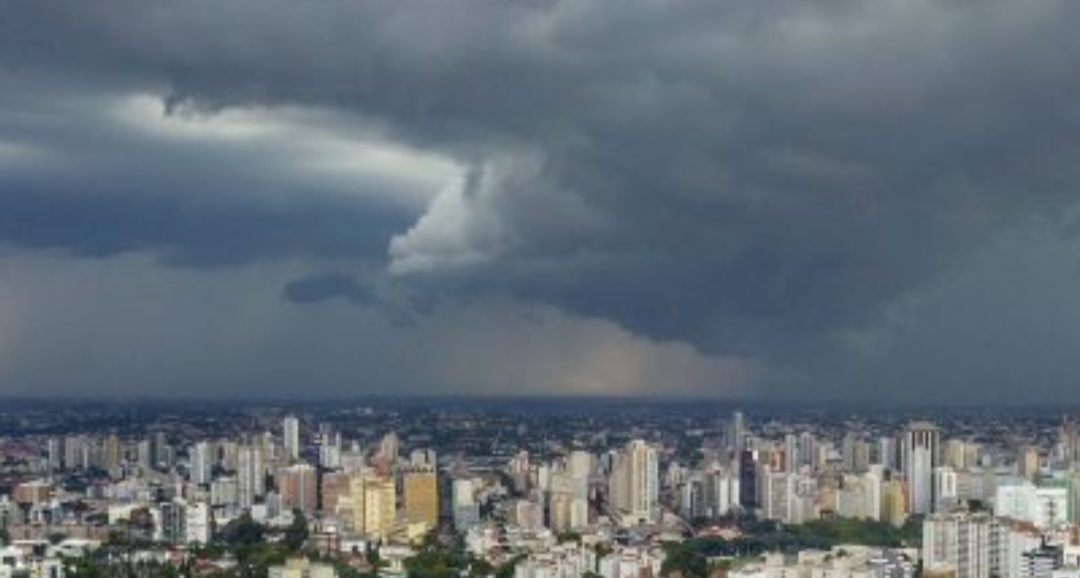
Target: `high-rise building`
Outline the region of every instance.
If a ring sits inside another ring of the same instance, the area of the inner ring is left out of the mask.
[[[799,449],[799,442],[798,438],[795,434],[789,433],[784,436],[784,441],[785,471],[788,473],[793,473],[799,470],[802,464],[801,453]]]
[[[705,477],[705,498],[708,515],[712,517],[720,517],[730,513],[740,505],[739,498],[740,482],[736,471],[730,468],[725,468],[716,463],[709,467]]]
[[[190,479],[193,483],[202,485],[209,484],[212,478],[213,454],[213,449],[210,442],[202,441],[195,444],[191,449],[189,453],[189,461]]]
[[[882,520],[887,522],[896,527],[902,526],[908,518],[909,510],[907,503],[907,497],[906,484],[899,480],[894,479],[882,483]]]
[[[283,510],[299,509],[306,514],[313,514],[317,509],[317,473],[314,467],[301,463],[283,468],[279,471],[277,484],[281,499]]]
[[[63,445],[64,449],[64,466],[66,470],[85,469],[89,466],[87,437],[80,435],[66,437]]]
[[[1067,484],[1056,486],[1038,486],[1026,480],[1009,480],[996,486],[994,500],[994,513],[998,516],[1031,523],[1037,528],[1046,531],[1068,522],[1069,506],[1069,492]]]
[[[438,524],[439,510],[437,476],[433,467],[417,467],[404,471],[403,482],[405,517],[408,522],[415,523],[424,523],[430,528],[435,528]]]
[[[184,511],[184,518],[185,542],[188,544],[196,544],[205,545],[210,541],[211,533],[211,514],[209,506],[203,502],[196,502],[194,503],[188,503]]]
[[[476,499],[473,480],[465,478],[459,478],[452,481],[451,493],[452,514],[455,528],[460,531],[479,521],[479,509]]]
[[[898,458],[897,440],[893,437],[886,436],[878,438],[877,463],[889,470],[897,471],[899,462]]]
[[[937,427],[927,422],[916,422],[909,425],[904,434],[902,449],[903,472],[907,485],[907,501],[910,512],[916,514],[926,514],[934,511],[934,470],[938,467],[940,459],[939,444],[939,431]]]
[[[389,432],[380,440],[377,459],[385,464],[392,464],[396,462],[399,456],[401,444],[399,436],[394,432]]]
[[[397,494],[394,480],[387,476],[377,474],[370,469],[349,476],[348,488],[347,492],[339,495],[334,510],[351,530],[360,534],[366,534],[377,540],[387,539],[394,530],[397,520]]]
[[[341,457],[342,441],[340,433],[327,433],[319,437],[319,462],[322,467],[329,469],[337,469],[341,467]]]
[[[437,455],[435,449],[425,448],[417,448],[410,452],[409,463],[413,466],[425,466],[434,468],[437,467]]]
[[[739,481],[738,486],[739,491],[738,502],[742,507],[751,510],[757,508],[759,504],[758,497],[758,474],[757,470],[758,466],[754,452],[750,450],[745,450],[740,453],[738,461],[738,477]]]
[[[798,467],[805,466],[811,466],[815,464],[818,444],[815,434],[808,432],[804,432],[799,437],[799,449],[800,459],[798,463]]]
[[[225,477],[219,477],[211,482],[210,491],[210,504],[213,506],[233,506],[238,504],[238,481],[236,477],[229,476]]]
[[[350,491],[351,477],[347,474],[340,472],[325,472],[322,477],[320,483],[321,487],[320,498],[320,510],[325,513],[335,512],[340,498],[348,495]]]
[[[949,575],[955,578],[989,578],[1002,575],[1004,566],[1001,554],[1005,533],[1004,529],[994,517],[987,514],[952,513],[930,515],[923,521],[923,536],[922,555],[925,575]]]
[[[620,513],[625,524],[632,525],[655,520],[659,486],[659,478],[657,452],[654,448],[642,440],[632,440],[616,457],[609,484],[613,504]]]
[[[47,443],[47,459],[50,472],[58,472],[64,469],[64,457],[63,438],[55,437],[50,437]]]
[[[246,445],[239,448],[237,455],[237,481],[238,505],[243,508],[249,508],[259,500],[265,493],[266,470],[262,458],[262,453],[258,447]]]
[[[299,459],[300,451],[300,421],[294,416],[290,415],[283,419],[283,442],[286,458],[291,461],[295,461]]]
[[[933,502],[935,511],[940,512],[948,512],[956,509],[960,504],[959,477],[956,471],[951,466],[938,466],[934,472],[934,483],[933,487],[935,492]]]
[[[172,464],[168,464],[168,443],[166,434],[162,431],[155,431],[151,438],[151,462],[153,468],[167,467]]]
[[[152,452],[152,444],[150,439],[142,439],[136,443],[136,459],[139,467],[147,471],[153,467]]]
[[[391,535],[396,519],[396,489],[393,480],[385,477],[374,477],[365,481],[363,498],[364,506],[364,525],[363,532],[381,539],[386,539]]]
[[[119,437],[115,434],[111,434],[105,438],[104,454],[105,470],[112,471],[120,466],[122,459],[122,446]]]
[[[210,539],[212,523],[210,506],[203,502],[190,502],[180,498],[176,498],[171,501],[161,504],[157,524],[156,539],[175,544],[207,544]]]
[[[1017,472],[1019,476],[1034,481],[1038,476],[1040,472],[1040,456],[1037,448],[1029,446],[1024,446],[1018,451],[1017,468]]]
[[[745,423],[743,411],[735,410],[732,415],[729,434],[730,442],[730,447],[736,456],[745,449]]]

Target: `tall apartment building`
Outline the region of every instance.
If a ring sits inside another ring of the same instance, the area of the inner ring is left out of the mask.
[[[286,458],[291,461],[295,461],[299,459],[300,451],[300,424],[298,419],[294,416],[289,415],[283,421],[283,442]]]
[[[279,470],[277,483],[283,510],[299,509],[306,514],[313,514],[317,509],[317,473],[314,467],[307,464],[295,464]]]
[[[642,440],[633,440],[627,444],[623,451],[616,455],[609,481],[609,493],[614,507],[629,526],[642,522],[649,522],[655,520],[659,486],[658,460],[656,449]]]
[[[438,525],[439,509],[437,475],[435,469],[430,467],[414,467],[406,470],[403,475],[404,510],[406,520],[412,523],[424,523],[430,528],[434,528]]]
[[[924,576],[947,575],[957,578],[988,578],[1001,576],[1005,565],[1002,556],[1002,547],[1006,537],[1005,530],[996,518],[988,514],[955,513],[930,515],[923,521],[923,544],[922,549]]]
[[[940,434],[937,427],[927,422],[917,422],[909,425],[903,436],[902,453],[903,474],[907,483],[907,501],[910,512],[916,514],[928,514],[934,510],[934,470],[938,467],[940,460],[939,440]]]

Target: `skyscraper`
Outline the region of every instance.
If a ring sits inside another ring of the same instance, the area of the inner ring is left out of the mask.
[[[192,447],[189,457],[190,478],[193,483],[202,485],[209,484],[212,477],[213,455],[213,449],[210,443],[203,441],[197,443]]]
[[[623,512],[626,519],[632,524],[642,521],[653,521],[658,497],[659,477],[657,451],[643,440],[634,440],[628,443],[618,462],[618,466],[612,474],[619,479],[617,485],[620,491],[617,505]]]
[[[758,482],[757,467],[758,465],[753,451],[745,450],[739,453],[738,466],[738,487],[739,491],[738,502],[741,506],[749,510],[753,510],[759,506],[758,495]]]
[[[655,503],[656,489],[659,483],[658,469],[655,450],[641,440],[633,440],[627,444],[623,450],[613,454],[608,482],[610,507],[619,514],[626,525],[635,525],[643,521],[650,521],[652,517],[652,507]]]
[[[47,458],[50,473],[54,472],[58,472],[64,469],[64,442],[63,438],[56,437],[48,438],[47,447]]]
[[[290,415],[285,418],[283,422],[283,443],[287,459],[293,461],[298,460],[300,452],[300,428],[299,420],[294,416]]]
[[[238,486],[238,504],[244,508],[250,508],[260,498],[265,494],[265,476],[266,472],[260,448],[246,445],[240,448],[238,452],[238,466],[237,470]]]
[[[734,454],[737,455],[745,449],[745,429],[744,416],[742,411],[735,410],[732,415],[729,434],[730,438],[729,443]]]
[[[384,435],[380,442],[377,457],[378,460],[385,464],[392,464],[396,462],[400,453],[401,442],[396,432],[392,431]]]
[[[927,422],[916,422],[909,425],[904,434],[902,446],[902,457],[903,473],[907,483],[907,501],[910,512],[916,514],[927,514],[934,510],[935,483],[934,470],[940,464],[939,439],[940,435],[937,427]]]

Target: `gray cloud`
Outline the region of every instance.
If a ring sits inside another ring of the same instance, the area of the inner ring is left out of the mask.
[[[892,323],[898,307],[941,279],[950,279],[997,240],[1038,215],[1051,220],[1080,201],[1075,64],[1080,42],[1069,26],[1080,14],[1076,2],[764,1],[747,3],[465,0],[461,2],[331,2],[302,6],[288,2],[191,2],[164,5],[20,3],[9,7],[0,27],[1,79],[17,88],[3,100],[10,111],[33,109],[31,93],[155,94],[172,119],[225,119],[236,111],[259,110],[267,119],[303,108],[333,116],[298,123],[378,135],[376,141],[459,167],[418,183],[369,175],[354,186],[385,192],[342,201],[340,180],[322,181],[285,162],[291,149],[264,151],[265,137],[215,145],[216,156],[200,155],[198,146],[153,146],[136,157],[149,168],[100,172],[123,155],[78,142],[68,152],[94,151],[86,169],[94,184],[136,189],[78,196],[84,179],[57,181],[7,168],[0,207],[16,217],[0,222],[0,238],[25,246],[59,246],[90,254],[143,249],[182,263],[308,257],[380,262],[410,292],[469,306],[500,298],[547,304],[586,318],[606,319],[653,339],[687,342],[709,353],[755,360],[771,368],[777,395],[805,386],[834,393],[868,377],[838,371],[858,355],[868,373],[893,371],[904,355],[862,350],[850,341]],[[9,158],[64,148],[38,116],[8,114]],[[114,135],[119,150],[140,141],[108,123],[85,119],[75,136]],[[198,188],[224,192],[225,202],[191,198],[182,178],[211,174]],[[170,174],[162,200],[144,201],[144,188]],[[197,171],[171,166],[178,157],[197,159]],[[323,194],[297,194],[303,183],[319,183]],[[394,203],[398,189],[423,202]],[[42,168],[82,164],[43,158]],[[270,204],[250,191],[273,192]]]
[[[350,302],[361,305],[365,305],[377,303],[377,297],[371,289],[362,285],[351,275],[343,273],[336,273],[330,272],[293,280],[286,284],[283,292],[286,299],[298,303],[313,303],[341,297]]]
[[[520,394],[569,393],[651,395],[661,379],[668,395],[744,395],[757,369],[738,359],[710,359],[685,345],[651,342],[604,321],[579,319],[552,308],[507,301],[437,310],[404,328],[378,307],[359,307],[336,298],[297,306],[264,289],[293,279],[321,277],[310,264],[294,261],[250,264],[212,271],[163,267],[149,255],[133,253],[91,260],[68,256],[11,250],[0,252],[0,390],[5,395],[89,394],[94,395],[232,396],[239,395],[307,397],[319,395],[457,393],[513,395]]]

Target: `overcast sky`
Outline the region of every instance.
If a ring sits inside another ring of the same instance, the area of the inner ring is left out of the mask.
[[[1080,34],[1080,3],[1070,0],[767,0],[704,2],[700,0],[228,0],[55,2],[38,0],[0,4],[0,395],[164,395],[567,394],[926,403],[1080,403]]]

